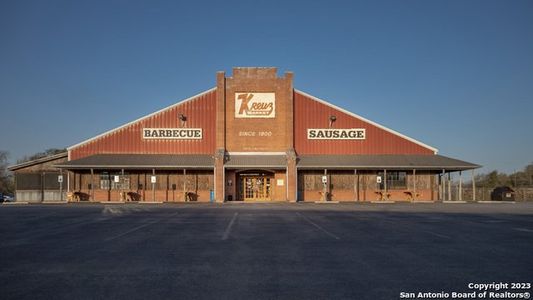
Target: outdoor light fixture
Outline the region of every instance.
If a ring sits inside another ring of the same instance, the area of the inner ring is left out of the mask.
[[[181,122],[180,122],[182,127],[183,127],[185,122],[186,122],[187,118],[184,114],[180,114],[179,113],[178,118]]]
[[[333,122],[337,121],[335,120],[337,119],[335,115],[331,115],[329,118],[329,127],[332,127]]]

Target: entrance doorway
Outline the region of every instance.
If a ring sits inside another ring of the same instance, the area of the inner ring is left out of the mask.
[[[273,174],[269,173],[242,173],[238,175],[239,189],[238,193],[239,197],[239,200],[250,201],[267,201],[271,200],[272,194],[272,184],[274,180]]]

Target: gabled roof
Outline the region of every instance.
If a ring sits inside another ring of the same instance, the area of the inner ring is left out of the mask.
[[[7,169],[10,171],[14,171],[23,168],[35,165],[40,164],[59,159],[68,157],[68,152],[63,152],[61,153],[44,157],[37,159],[29,161],[14,165],[8,167]]]
[[[189,101],[195,100],[195,99],[200,97],[213,91],[217,89],[215,87],[208,90],[171,105],[137,119],[115,128],[100,134],[96,136],[76,144],[71,146],[67,148],[68,151],[72,150],[72,149],[83,145],[112,133],[120,130],[141,121],[163,112],[172,108],[183,104]]]
[[[374,126],[393,134],[414,143],[419,145],[430,150],[436,154],[438,153],[438,149],[437,149],[405,135],[370,120],[332,104],[324,100],[296,89],[294,91],[300,94],[318,102],[322,104],[330,107],[334,109],[342,112],[353,117],[361,120]]]

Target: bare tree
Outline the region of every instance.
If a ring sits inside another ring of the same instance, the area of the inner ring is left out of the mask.
[[[0,193],[12,193],[14,190],[14,186],[13,177],[7,169],[8,161],[8,153],[9,152],[0,150]]]
[[[44,150],[46,151],[36,153],[32,155],[28,156],[25,156],[21,159],[17,160],[17,163],[21,163],[29,161],[34,160],[45,157],[57,154],[64,152],[66,152],[66,149],[52,148],[48,149]]]

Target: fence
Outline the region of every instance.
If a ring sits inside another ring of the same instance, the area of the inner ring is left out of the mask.
[[[58,181],[59,172],[45,172],[41,173],[19,173],[15,175],[16,185],[16,201],[21,201],[34,202],[66,200],[66,195],[65,186],[63,186],[63,193],[60,192],[60,184]]]
[[[533,201],[533,187],[519,187],[515,188],[511,188],[515,191],[515,201]],[[491,201],[491,193],[493,190],[493,188],[480,187],[476,187],[476,201]],[[462,191],[462,199],[468,201],[473,200],[473,191],[471,186],[463,186]],[[459,200],[459,188],[457,184],[453,184],[451,191],[452,200]]]

